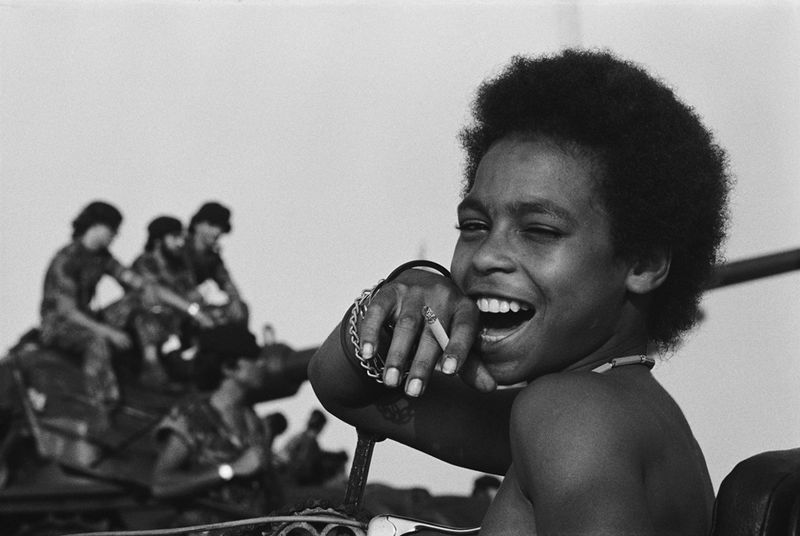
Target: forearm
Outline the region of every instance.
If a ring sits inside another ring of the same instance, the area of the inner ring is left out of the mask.
[[[189,495],[223,484],[226,482],[219,474],[219,466],[215,465],[198,469],[193,471],[171,471],[155,477],[152,486],[152,495],[158,498],[171,498]]]
[[[196,303],[184,298],[173,291],[161,285],[153,283],[153,289],[157,300],[162,303],[172,307],[193,317],[193,311],[197,306],[192,303]]]
[[[366,371],[360,369],[345,352],[341,342],[341,324],[337,326],[316,352],[310,361],[308,371],[309,379],[314,390],[321,403],[332,413],[347,421],[341,413],[346,413],[347,408],[359,408],[375,404],[380,397],[387,394],[381,386],[367,378]]]
[[[60,317],[76,325],[87,328],[99,336],[106,336],[108,331],[112,328],[92,318],[88,315],[77,308],[73,303],[68,300],[60,300],[58,307],[58,313]]]
[[[309,369],[309,378],[319,400],[328,411],[351,425],[397,441],[457,465],[502,475],[510,463],[508,440],[508,413],[516,391],[507,390],[486,394],[467,386],[457,377],[450,377],[437,373],[425,393],[419,398],[405,396],[402,389],[390,389],[369,378],[364,370],[345,352],[339,326],[337,327],[313,357]]]

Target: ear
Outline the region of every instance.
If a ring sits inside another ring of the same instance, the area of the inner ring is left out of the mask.
[[[671,252],[667,247],[653,249],[649,254],[634,261],[629,270],[626,280],[626,286],[629,291],[638,294],[646,294],[658,288],[666,279],[669,273],[671,258]]]

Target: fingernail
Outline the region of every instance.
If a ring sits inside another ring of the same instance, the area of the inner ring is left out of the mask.
[[[406,393],[410,396],[414,397],[418,397],[421,393],[422,389],[422,382],[419,378],[414,378],[408,382],[406,389]]]
[[[442,365],[442,372],[446,374],[452,374],[456,371],[457,365],[457,360],[452,356],[446,356]]]
[[[362,356],[366,359],[370,359],[372,358],[374,349],[372,343],[366,342],[362,345],[361,350]]]
[[[393,387],[397,386],[399,382],[399,370],[393,367],[385,370],[384,376],[384,384],[388,386]]]

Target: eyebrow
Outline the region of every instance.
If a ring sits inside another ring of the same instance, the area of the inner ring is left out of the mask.
[[[532,200],[519,200],[510,204],[508,211],[513,214],[518,215],[528,214],[532,213],[537,214],[545,214],[570,223],[574,223],[574,217],[563,207],[551,201],[542,199],[536,199]],[[459,211],[471,209],[483,212],[488,212],[486,205],[479,200],[474,198],[466,197],[457,207]]]

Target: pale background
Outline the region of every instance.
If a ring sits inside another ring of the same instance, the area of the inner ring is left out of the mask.
[[[423,255],[447,265],[455,239],[455,211],[463,161],[455,135],[468,118],[469,104],[478,82],[500,69],[513,54],[551,52],[565,45],[604,46],[641,63],[671,83],[680,97],[694,105],[728,151],[738,183],[733,196],[729,260],[800,247],[800,11],[797,3],[694,3],[364,2],[233,2],[195,1],[0,2],[0,343],[5,349],[36,322],[43,272],[54,251],[68,241],[71,220],[88,201],[99,197],[120,206],[126,217],[113,253],[128,263],[143,247],[147,221],[164,212],[186,219],[206,200],[217,199],[233,208],[233,233],[224,239],[224,255],[252,310],[252,329],[272,322],[280,339],[300,349],[321,343],[353,297],[401,262]],[[737,461],[760,451],[800,446],[800,273],[796,272],[715,291],[705,298],[706,321],[677,354],[654,371],[682,405],[707,456],[715,487]],[[377,445],[371,479],[443,492],[468,493],[475,475],[389,442]],[[263,411],[284,410],[296,433],[316,401],[307,385],[296,398],[267,404]],[[353,449],[354,431],[336,420],[322,434],[325,447]],[[104,285],[101,297],[110,300],[116,289]]]

